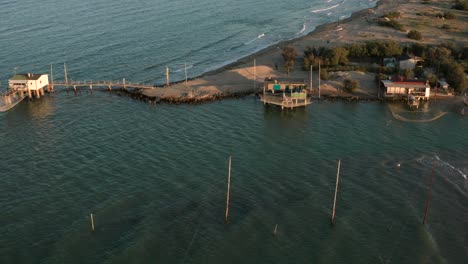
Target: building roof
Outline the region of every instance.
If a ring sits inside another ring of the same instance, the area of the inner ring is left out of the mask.
[[[44,74],[34,74],[28,73],[26,74],[17,74],[13,76],[10,80],[37,80]]]
[[[277,81],[279,83],[305,83],[304,79],[302,78],[277,78],[267,77],[266,79],[265,77],[265,82],[273,82]]]
[[[382,84],[386,87],[392,87],[411,88],[429,88],[429,85],[425,83],[427,82],[415,81],[398,81],[394,82],[389,80],[381,80]]]
[[[399,57],[398,56],[398,61],[414,60],[418,61],[422,61],[423,59],[419,57],[412,55],[408,54],[404,54]]]

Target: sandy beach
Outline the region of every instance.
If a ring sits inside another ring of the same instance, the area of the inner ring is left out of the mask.
[[[211,98],[229,97],[235,94],[242,95],[262,91],[263,81],[266,77],[286,77],[283,58],[281,56],[281,47],[288,45],[296,47],[298,54],[294,67],[290,73],[289,77],[309,79],[309,72],[302,70],[302,63],[303,51],[308,47],[327,47],[357,43],[362,43],[372,40],[392,40],[404,45],[417,42],[406,37],[407,32],[403,32],[392,28],[379,26],[377,21],[383,14],[396,11],[400,12],[403,16],[398,20],[407,30],[416,29],[421,32],[424,37],[419,43],[430,44],[437,44],[451,42],[457,46],[467,46],[467,17],[466,12],[450,9],[452,1],[391,0],[380,0],[374,8],[362,10],[343,20],[318,26],[314,31],[303,37],[283,42],[260,51],[221,68],[204,74],[187,82],[174,83],[170,87],[158,88],[143,91],[143,96],[170,100],[175,100],[179,99],[183,102],[200,101]],[[321,95],[336,97],[356,97],[368,99],[377,98],[377,85],[374,81],[375,77],[373,73],[368,73],[352,71],[348,72],[333,72],[329,80],[320,82]],[[360,81],[360,88],[356,93],[349,94],[342,91],[342,83],[345,78],[349,78]],[[440,29],[447,22],[435,16],[439,13],[443,13],[448,11],[455,13],[458,19],[450,21],[452,30],[448,31]],[[313,75],[313,83],[312,88],[317,89],[318,81],[318,75],[316,70]]]

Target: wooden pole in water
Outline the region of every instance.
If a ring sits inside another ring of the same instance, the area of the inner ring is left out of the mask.
[[[90,214],[91,222],[91,226],[93,233],[95,231],[94,222],[93,213]]]
[[[331,224],[335,223],[334,222],[335,212],[336,207],[336,203],[338,188],[339,179],[340,171],[340,159],[338,162],[337,176],[336,181],[336,185],[334,197],[333,212],[332,210]]]
[[[256,58],[254,58],[254,91],[256,91],[257,87],[257,78],[256,63]]]
[[[68,81],[67,72],[66,63],[64,63],[64,72],[65,82],[67,85],[68,88]]]
[[[433,163],[432,169],[432,173],[429,188],[426,201],[426,205],[425,212],[423,220],[423,226],[426,222],[427,216],[430,203],[432,190],[433,183],[435,171],[434,172],[435,166],[435,160]]]
[[[278,233],[277,232],[278,224],[276,224],[275,227],[274,232],[274,236],[277,237]]]
[[[170,85],[170,74],[169,67],[166,67],[166,86],[169,87]]]
[[[50,68],[51,82],[52,84],[53,82],[53,67],[51,63]]]
[[[228,176],[228,180],[227,197],[226,206],[225,219],[225,223],[227,223],[228,219],[229,208],[230,190],[230,186],[231,168],[231,156],[229,156],[229,163]]]
[[[319,66],[318,81],[318,97],[320,100],[320,84],[321,80],[320,76],[321,72],[321,61],[319,58]]]
[[[184,66],[185,74],[185,87],[188,88],[187,72],[187,65],[185,62]]]
[[[312,80],[313,76],[313,66],[311,62],[310,69],[310,90],[312,93],[313,87],[313,78]]]

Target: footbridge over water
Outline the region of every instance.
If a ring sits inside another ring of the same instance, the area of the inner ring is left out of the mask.
[[[114,89],[121,90],[121,89],[128,90],[134,90],[149,89],[162,88],[155,86],[146,84],[132,83],[127,83],[124,78],[122,81],[57,81],[47,84],[46,88],[47,92],[54,92],[60,89],[72,89],[76,92],[82,89],[88,89],[92,92],[94,88],[106,89],[110,91]],[[31,93],[25,90],[24,87],[10,87],[6,92],[2,93],[0,91],[0,112],[4,112],[11,109],[24,99],[28,97],[31,99],[35,96],[38,99],[45,94],[43,90],[35,94]]]

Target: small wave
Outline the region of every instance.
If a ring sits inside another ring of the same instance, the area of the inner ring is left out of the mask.
[[[313,10],[309,12],[316,13],[317,13],[330,10],[335,8],[339,6],[341,4],[337,4],[335,5],[334,5],[330,7],[322,9],[314,10]]]
[[[255,38],[243,44],[248,45],[259,39],[263,38],[265,35],[263,32],[262,34],[260,34]]]
[[[435,154],[435,158],[443,164],[458,172],[465,180],[467,179],[467,175],[462,172],[461,170],[442,160],[436,155]]]
[[[185,69],[185,67],[184,67],[174,70],[174,73],[184,71]],[[187,70],[194,67],[194,65],[192,64],[188,65],[187,66],[186,68]]]
[[[225,52],[229,52],[242,46],[246,44],[242,43],[240,44],[239,44],[232,46],[225,51]]]
[[[298,35],[303,34],[301,33],[305,32],[306,28],[306,23],[304,22],[302,27],[301,30],[296,34]]]

